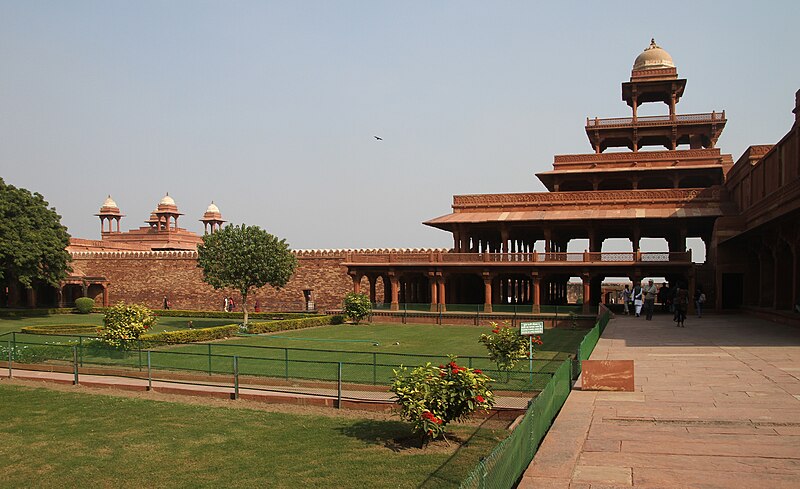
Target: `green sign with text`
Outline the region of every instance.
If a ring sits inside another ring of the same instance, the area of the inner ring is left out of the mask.
[[[543,334],[544,330],[544,321],[535,321],[533,322],[520,322],[520,334],[524,336],[525,335],[530,335]]]

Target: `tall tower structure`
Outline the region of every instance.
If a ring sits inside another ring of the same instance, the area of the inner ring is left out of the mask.
[[[213,233],[220,230],[222,226],[226,221],[223,219],[219,209],[212,201],[203,215],[202,219],[199,220],[204,223],[205,234]]]
[[[178,211],[176,203],[167,193],[161,200],[151,215],[150,219],[146,221],[152,228],[158,231],[163,231],[170,232],[170,230],[178,231],[178,216],[184,215]]]
[[[632,109],[632,118],[597,119],[587,119],[586,132],[596,153],[601,153],[611,147],[626,147],[635,152],[646,146],[662,146],[669,150],[675,150],[682,145],[688,145],[690,149],[714,148],[726,122],[725,112],[680,115],[676,113],[676,107],[685,89],[687,79],[679,79],[676,68],[670,55],[653,41],[635,60],[629,82],[622,83],[622,98]],[[637,112],[640,105],[652,102],[664,102],[670,110],[667,115],[646,116],[640,117]]]
[[[121,212],[116,203],[110,195],[109,195],[102,204],[98,214],[94,214],[99,217],[101,224],[101,236],[112,233],[120,233],[120,221],[122,217],[126,217]],[[112,226],[113,222],[116,222],[116,231],[113,230]]]

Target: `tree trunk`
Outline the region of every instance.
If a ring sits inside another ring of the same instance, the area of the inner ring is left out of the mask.
[[[246,290],[242,291],[242,300],[243,320],[243,324],[247,327],[248,321],[247,299],[248,292],[249,291]]]

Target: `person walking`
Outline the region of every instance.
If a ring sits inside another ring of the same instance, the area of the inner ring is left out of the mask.
[[[622,293],[623,309],[625,315],[629,315],[631,310],[629,310],[632,300],[631,301],[632,294],[631,296],[631,291],[628,285],[626,284]]]
[[[164,310],[169,310],[170,308],[168,297],[165,295],[163,298],[163,302],[162,307]]]
[[[652,320],[652,318],[657,291],[652,279],[648,280],[648,284],[643,288],[644,302],[644,308],[646,315],[646,320]]]
[[[685,288],[678,286],[676,292],[674,304],[675,310],[675,322],[677,322],[677,327],[685,327],[685,321],[689,303],[688,292]]]
[[[229,312],[229,300],[227,296],[225,296],[224,300],[223,311],[225,312]]]
[[[695,293],[695,302],[697,317],[700,318],[702,317],[702,310],[703,306],[706,301],[706,296],[703,291],[702,287],[698,287]]]
[[[641,285],[636,285],[633,291],[633,295],[635,311],[635,316],[640,317],[642,309],[643,303],[643,294]]]

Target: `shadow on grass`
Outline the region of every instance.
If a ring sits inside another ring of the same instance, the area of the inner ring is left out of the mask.
[[[458,487],[462,481],[483,457],[487,456],[490,452],[509,432],[501,432],[504,434],[498,437],[497,422],[497,415],[493,414],[478,425],[454,425],[446,434],[447,440],[440,439],[423,446],[420,436],[412,434],[412,424],[401,421],[387,421],[365,420],[340,428],[341,433],[375,446],[382,446],[396,453],[417,454],[429,451],[433,453],[452,452],[445,461],[428,474],[426,478],[419,484],[418,488],[437,487]]]

